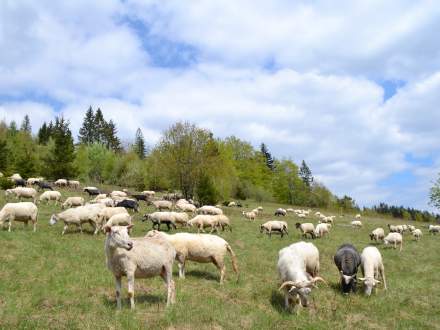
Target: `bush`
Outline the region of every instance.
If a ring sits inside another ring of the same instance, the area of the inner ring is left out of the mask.
[[[0,188],[3,190],[10,189],[14,187],[14,183],[10,180],[7,178],[3,177],[1,178],[0,179]]]
[[[196,191],[199,202],[203,205],[215,205],[217,202],[219,198],[219,194],[214,185],[211,179],[207,176],[203,176],[201,179]]]

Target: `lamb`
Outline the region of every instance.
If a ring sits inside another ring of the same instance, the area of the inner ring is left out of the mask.
[[[142,221],[144,221],[148,220],[152,221],[152,227],[154,230],[156,226],[159,231],[160,229],[160,225],[162,224],[166,224],[169,231],[173,226],[175,230],[177,228],[176,224],[175,215],[172,214],[175,212],[155,212],[153,213],[144,215]]]
[[[80,182],[76,180],[68,180],[68,182],[67,183],[69,188],[75,189],[79,189],[80,187]]]
[[[383,241],[385,236],[385,233],[383,228],[379,227],[379,228],[374,229],[369,236],[370,236],[370,240],[379,241]]]
[[[415,240],[417,241],[421,240],[420,239],[423,235],[422,231],[420,229],[416,229],[412,231],[412,234]]]
[[[98,215],[101,210],[100,204],[91,204],[93,205],[78,206],[80,207],[68,209],[60,213],[52,215],[49,221],[49,225],[55,225],[59,221],[64,221],[64,227],[62,233],[63,236],[70,225],[78,226],[82,234],[82,224],[89,223],[93,227],[95,236],[98,232],[99,228],[100,228],[98,219]]]
[[[278,208],[275,212],[274,215],[277,216],[285,216],[287,215],[287,211],[286,210],[282,208]]]
[[[46,201],[46,204],[50,203],[49,202],[49,201],[54,200],[56,206],[61,200],[62,196],[60,192],[56,191],[46,191],[42,193],[39,198],[39,202]]]
[[[316,237],[315,234],[315,229],[313,224],[311,223],[302,223],[302,224],[298,222],[298,223],[295,224],[296,228],[300,230],[302,237],[306,238],[308,233],[309,234],[310,234],[313,239]]]
[[[401,234],[392,232],[393,233],[389,233],[384,239],[385,246],[386,245],[393,244],[395,250],[397,248],[397,244],[401,245],[400,246],[400,251],[402,251],[403,243],[403,238]]]
[[[223,210],[217,207],[205,205],[196,210],[198,214],[213,215],[218,215],[223,214]]]
[[[99,210],[97,218],[99,224],[103,225],[104,223],[110,219],[113,215],[118,214],[128,214],[128,211],[123,207],[104,207]]]
[[[211,233],[214,231],[218,232],[219,222],[216,216],[208,215],[198,215],[187,222],[190,227],[194,227],[194,226],[198,228],[198,233],[200,233],[200,231],[205,232],[204,229],[206,227],[211,227]]]
[[[118,213],[120,214],[116,214],[111,217],[110,218],[103,227],[104,233],[106,227],[121,226],[128,226],[132,225],[132,219],[130,215],[126,213]]]
[[[33,231],[36,232],[37,218],[38,214],[38,210],[37,206],[33,203],[29,202],[20,202],[18,203],[8,203],[4,205],[0,212],[0,225],[2,225],[7,221],[9,222],[8,227],[8,232],[11,232],[12,225],[13,221],[24,222],[27,227],[29,221],[33,222]]]
[[[277,266],[278,272],[282,283],[279,290],[283,290],[284,294],[286,311],[288,310],[292,301],[295,309],[295,305],[308,307],[308,297],[311,292],[311,288],[316,286],[315,284],[319,281],[326,283],[322,277],[317,276],[319,269],[319,251],[312,243],[298,242],[280,250]]]
[[[68,183],[69,182],[65,179],[59,179],[55,181],[54,184],[55,186],[62,187],[67,187]]]
[[[323,223],[321,223],[317,225],[314,232],[315,232],[315,237],[322,237],[326,234],[329,234],[331,226],[331,224]]]
[[[162,237],[168,240],[173,245],[176,250],[176,259],[178,263],[180,278],[185,278],[185,264],[187,260],[195,261],[201,263],[214,263],[220,272],[220,284],[224,283],[225,275],[224,257],[228,251],[231,257],[232,267],[237,276],[238,281],[239,274],[236,256],[228,242],[216,235],[204,234],[178,233],[171,235],[154,230],[147,233],[146,237]]]
[[[161,201],[153,201],[151,202],[157,210],[161,211],[164,210],[172,210],[172,206],[173,206],[172,202],[164,200],[159,200]]]
[[[17,187],[18,188],[8,189],[5,192],[5,196],[14,195],[15,195],[21,202],[22,198],[32,198],[34,204],[36,204],[37,191],[33,188]]]
[[[135,278],[146,278],[160,275],[166,284],[167,288],[167,306],[175,302],[175,285],[172,276],[172,268],[176,253],[174,247],[166,240],[158,238],[130,238],[128,232],[131,226],[124,227],[118,226],[106,227],[106,231],[105,250],[108,269],[114,274],[116,285],[116,292],[117,308],[121,310],[121,278],[126,275],[128,284],[128,295],[130,299],[130,306],[133,310],[135,306],[134,297],[134,282]]]
[[[380,274],[384,287],[384,289],[387,290],[384,268],[381,255],[379,251],[376,247],[370,246],[363,249],[361,256],[361,269],[363,274],[363,278],[358,279],[363,282],[365,287],[365,294],[370,297],[373,287],[377,284],[381,282],[378,279]]]
[[[267,222],[261,225],[260,228],[260,233],[267,232],[265,233],[269,235],[270,238],[272,233],[273,232],[279,232],[281,235],[281,239],[284,235],[284,234],[288,235],[288,226],[286,222],[284,221],[267,221]]]
[[[230,220],[227,216],[223,215],[215,215],[216,219],[218,222],[218,227],[219,225],[222,229],[223,232],[225,230],[225,226],[226,228],[227,226],[232,233],[232,228],[230,224]]]
[[[245,212],[243,211],[242,213],[244,217],[250,220],[251,221],[255,221],[255,219],[257,215],[256,213],[252,211],[250,212]]]
[[[362,222],[358,220],[355,220],[351,222],[351,226],[355,228],[361,228],[363,226]]]
[[[334,257],[334,261],[339,271],[340,275],[341,289],[344,294],[349,294],[351,291],[356,292],[356,278],[359,267],[361,263],[361,257],[356,249],[353,245],[349,244],[342,244],[338,249]]]
[[[61,207],[62,209],[69,208],[76,206],[83,206],[85,202],[83,197],[68,197],[62,205]]]

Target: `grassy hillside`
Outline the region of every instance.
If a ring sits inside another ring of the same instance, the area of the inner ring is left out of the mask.
[[[370,243],[368,233],[377,226],[385,226],[390,220],[375,218],[363,218],[364,228],[356,230],[349,227],[350,217],[338,218],[329,238],[313,240],[320,252],[321,274],[329,283],[328,287],[322,284],[312,292],[311,306],[297,315],[286,313],[283,309],[283,299],[278,291],[279,283],[276,267],[278,250],[301,239],[293,225],[297,220],[292,214],[287,217],[290,234],[282,239],[278,236],[267,237],[259,234],[259,224],[271,218],[276,204],[263,204],[265,214],[252,224],[242,218],[240,209],[225,209],[233,224],[233,231],[220,233],[231,245],[238,257],[241,277],[237,284],[227,257],[227,282],[221,287],[218,282],[219,275],[214,265],[188,262],[186,280],[178,280],[176,265],[174,270],[177,292],[177,303],[169,309],[165,308],[165,287],[160,279],[137,280],[135,284],[136,310],[129,310],[126,295],[126,280],[123,281],[123,310],[118,312],[116,308],[113,275],[105,268],[104,247],[104,234],[94,237],[89,233],[70,232],[61,237],[62,225],[48,226],[50,214],[58,211],[59,207],[40,205],[38,231],[34,233],[16,222],[12,233],[0,230],[0,328],[81,328],[108,329],[131,328],[206,329],[290,329],[294,328],[323,329],[333,328],[382,329],[423,329],[440,327],[440,282],[438,278],[440,236],[430,236],[422,226],[424,236],[420,242],[414,242],[406,233],[403,252],[378,246],[383,256],[388,283],[388,291],[379,290],[369,298],[360,293],[348,296],[341,296],[338,285],[338,273],[332,258],[338,246],[346,242],[352,242],[360,251]],[[151,223],[142,223],[138,213],[133,236],[141,236],[151,228]],[[152,210],[142,203],[142,213]],[[6,202],[1,191],[0,207]],[[253,208],[257,204],[249,203],[248,207]]]

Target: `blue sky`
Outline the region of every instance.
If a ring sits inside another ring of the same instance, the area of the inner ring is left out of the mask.
[[[256,145],[265,142],[275,156],[290,158],[298,162],[305,158],[316,177],[339,195],[350,194],[363,206],[382,202],[428,209],[428,191],[439,170],[438,130],[440,95],[440,37],[436,32],[440,27],[440,6],[434,2],[389,1],[383,2],[342,1],[336,6],[325,1],[279,1],[201,2],[114,0],[91,1],[79,0],[74,2],[43,2],[13,1],[2,3],[0,20],[0,119],[20,121],[25,114],[30,114],[34,129],[60,112],[70,120],[74,133],[78,130],[85,110],[91,105],[102,109],[106,117],[114,120],[123,139],[132,139],[138,126],[152,145],[158,140],[162,131],[177,120],[189,120],[211,130],[219,137],[235,135]]]

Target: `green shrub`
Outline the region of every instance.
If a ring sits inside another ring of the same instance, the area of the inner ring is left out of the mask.
[[[1,178],[0,179],[0,188],[3,190],[10,189],[14,187],[14,183],[10,180],[7,178],[3,177]]]

